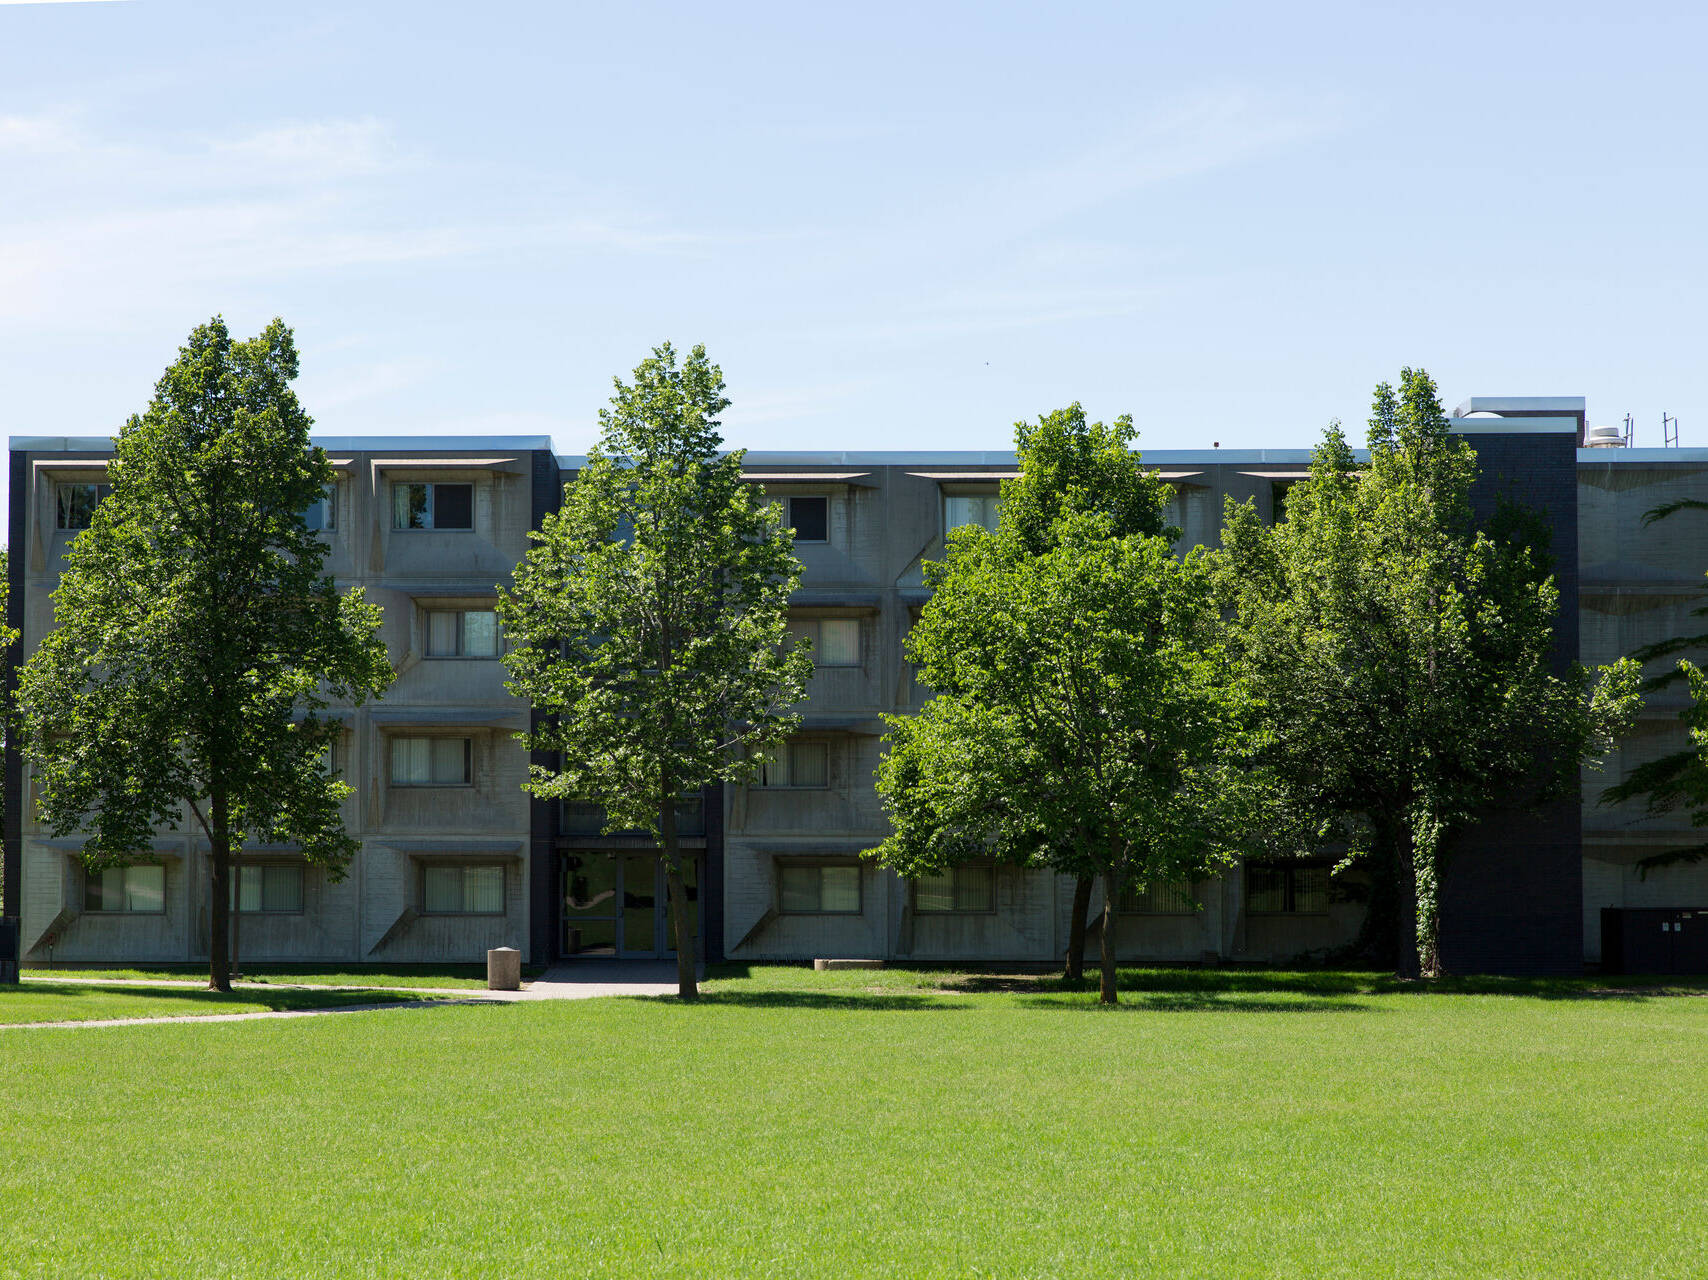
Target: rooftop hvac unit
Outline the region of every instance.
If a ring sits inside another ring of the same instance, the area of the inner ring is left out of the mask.
[[[1625,447],[1627,443],[1624,431],[1621,427],[1609,425],[1588,427],[1585,441],[1586,447],[1597,448],[1608,448]]]

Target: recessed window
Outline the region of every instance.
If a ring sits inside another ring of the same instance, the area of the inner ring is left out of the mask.
[[[427,610],[427,657],[497,657],[501,650],[500,631],[495,610],[435,610]]]
[[[299,863],[253,864],[244,861],[238,868],[232,887],[232,909],[245,913],[272,914],[290,914],[302,912],[304,904],[304,866]]]
[[[56,484],[56,527],[61,530],[79,530],[89,528],[95,510],[99,503],[112,493],[111,484],[74,482]]]
[[[1278,481],[1271,481],[1272,524],[1279,525],[1287,519],[1287,509],[1290,492],[1297,482],[1293,480]]]
[[[785,914],[860,914],[862,908],[861,893],[861,869],[857,863],[802,863],[790,860],[778,862],[779,910]]]
[[[108,868],[99,872],[85,871],[83,908],[85,913],[159,914],[164,912],[165,868],[159,864],[141,864],[129,866]]]
[[[308,507],[304,513],[304,519],[307,529],[311,531],[328,531],[336,528],[336,485],[326,487],[321,499]]]
[[[393,786],[452,786],[469,785],[472,780],[472,739],[465,737],[401,737],[392,739],[390,779]]]
[[[502,865],[480,864],[429,864],[422,869],[422,910],[424,914],[503,915],[505,908],[505,872]]]
[[[991,532],[996,531],[1001,500],[998,494],[981,495],[953,495],[944,497],[944,524],[945,532],[964,525],[977,525]]]
[[[1118,903],[1118,910],[1123,913],[1157,915],[1192,915],[1196,910],[1189,885],[1163,882],[1143,882],[1130,880],[1123,886]]]
[[[828,784],[828,744],[824,742],[802,741],[788,741],[775,748],[774,757],[761,765],[757,785],[766,788],[825,788]]]
[[[1329,865],[1322,863],[1271,863],[1254,862],[1246,864],[1247,909],[1251,915],[1305,914],[1324,914],[1328,908]]]
[[[473,485],[468,483],[400,483],[392,483],[393,518],[392,527],[398,530],[436,529],[441,530],[468,530],[473,528]]]
[[[994,912],[994,867],[989,864],[965,864],[955,866],[940,874],[917,877],[913,883],[915,912],[926,914],[974,914]]]
[[[812,658],[815,666],[857,666],[860,662],[860,623],[858,619],[792,619],[786,624],[790,637],[808,639],[812,644]]]
[[[794,542],[828,542],[828,498],[823,496],[797,496],[787,498],[788,524],[794,529]]]

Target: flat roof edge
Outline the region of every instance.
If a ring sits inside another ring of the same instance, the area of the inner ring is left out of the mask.
[[[460,452],[473,450],[552,451],[553,443],[550,436],[475,435],[443,436],[334,436],[313,434],[310,441],[328,451],[353,452],[396,451],[419,452]],[[113,437],[44,437],[15,435],[8,438],[11,452],[111,452],[114,446]]]

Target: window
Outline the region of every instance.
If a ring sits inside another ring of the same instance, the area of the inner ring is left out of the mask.
[[[962,495],[946,496],[944,500],[944,524],[945,532],[964,525],[977,525],[993,532],[996,530],[1001,500],[999,494],[983,495]]]
[[[326,487],[321,499],[308,507],[304,513],[304,519],[307,529],[311,531],[324,531],[336,529],[336,485]]]
[[[836,666],[857,666],[860,662],[860,624],[858,619],[801,619],[788,621],[787,628],[790,637],[809,639],[812,643],[814,665],[819,667]]]
[[[1272,524],[1278,525],[1286,520],[1288,499],[1291,489],[1297,481],[1271,481],[1272,517]]]
[[[472,780],[472,739],[465,737],[400,737],[393,739],[391,746],[391,782],[393,786],[450,786],[469,785]]]
[[[1123,887],[1117,908],[1121,913],[1162,915],[1191,915],[1196,911],[1189,885],[1160,882],[1143,882],[1129,880]]]
[[[766,761],[761,766],[757,786],[770,788],[822,788],[828,786],[828,744],[824,742],[800,741],[788,741],[778,746],[774,758]]]
[[[85,871],[83,910],[87,913],[161,914],[165,909],[164,896],[165,878],[163,865],[139,865],[109,868],[99,872]]]
[[[286,914],[302,912],[304,904],[304,867],[299,863],[255,864],[244,862],[238,868],[238,874],[232,886],[232,909],[245,913]]]
[[[1247,904],[1249,913],[1259,915],[1294,914],[1322,914],[1327,912],[1329,868],[1325,863],[1247,863],[1246,868]]]
[[[913,881],[914,911],[925,914],[954,913],[988,913],[994,911],[994,867],[989,864],[966,864],[955,866],[940,874],[921,876]]]
[[[794,530],[794,542],[828,542],[828,498],[821,496],[799,496],[787,498],[788,523]]]
[[[57,516],[56,525],[59,530],[79,530],[89,528],[93,514],[98,504],[112,493],[112,485],[103,483],[61,483],[56,486]]]
[[[399,530],[418,529],[472,530],[473,485],[468,483],[455,484],[437,483],[392,483],[393,516],[392,527]]]
[[[478,610],[427,610],[427,657],[497,657],[502,649],[496,612],[490,609]]]
[[[857,863],[800,863],[792,861],[779,861],[778,877],[779,891],[779,910],[786,914],[860,914],[862,909],[861,888],[861,869]]]
[[[501,915],[505,912],[505,874],[503,866],[484,864],[426,865],[422,874],[422,912],[428,914]]]

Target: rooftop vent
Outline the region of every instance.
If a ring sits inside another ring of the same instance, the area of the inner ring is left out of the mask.
[[[1585,439],[1585,446],[1592,448],[1617,448],[1626,446],[1627,440],[1624,429],[1618,426],[1603,425],[1588,428]]]

